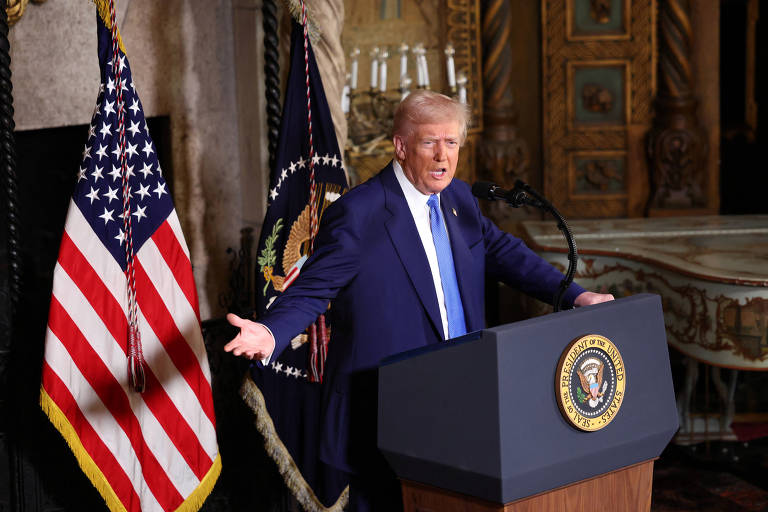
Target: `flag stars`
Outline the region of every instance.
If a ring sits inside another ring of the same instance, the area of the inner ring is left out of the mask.
[[[110,221],[114,221],[113,215],[114,211],[114,209],[112,210],[107,210],[106,206],[103,214],[98,217],[104,220],[105,226]]]
[[[145,206],[143,207],[137,206],[135,211],[132,215],[136,217],[137,224],[142,218],[146,218],[146,216],[145,211],[147,207]]]
[[[340,159],[337,158],[336,155],[333,155],[333,156],[330,160],[333,167],[336,167],[339,163],[340,165]]]
[[[121,178],[121,168],[117,166],[113,166],[113,170],[108,174],[113,177],[113,182],[118,179]]]
[[[90,199],[90,204],[92,204],[94,200],[98,200],[99,199],[98,194],[98,190],[93,188],[94,187],[90,187],[90,193],[85,195]]]
[[[140,183],[139,189],[137,192],[138,196],[140,194],[142,201],[146,196],[151,195],[149,191],[149,185],[141,185]]]
[[[306,163],[308,163],[303,159],[303,155],[297,162],[299,170],[304,168]]]
[[[89,124],[88,139],[95,137],[95,127],[92,123],[90,126]]]
[[[83,161],[84,161],[89,158],[91,158],[90,152],[91,148],[90,146],[84,145],[84,149],[82,154],[83,156]]]
[[[106,101],[104,105],[104,112],[105,116],[107,116],[111,113],[115,113],[114,106],[115,101],[109,102],[111,101]]]
[[[114,80],[110,77],[108,80],[106,87],[110,94],[113,94],[115,89],[115,84]]]
[[[128,143],[128,146],[125,151],[129,155],[129,159],[130,158],[134,157],[137,153],[137,148],[138,144],[134,144]]]
[[[276,187],[275,189],[270,189],[269,195],[270,195],[271,200],[275,200],[278,194],[277,191]]]
[[[103,197],[109,199],[108,203],[111,203],[112,200],[117,200],[117,193],[118,189],[113,189],[110,187],[108,187],[108,190]]]
[[[87,179],[86,172],[87,174],[87,168],[80,167],[79,170],[78,178],[78,182],[79,182],[84,179]]]
[[[320,158],[318,155],[314,155],[312,158],[312,161],[313,165],[319,165]]]
[[[323,161],[323,165],[328,165],[328,164],[330,160],[330,156],[327,154],[321,157]]]
[[[98,183],[98,179],[103,178],[103,175],[102,175],[104,168],[102,167],[95,166],[95,169],[93,173],[90,174],[94,177],[94,183]]]
[[[147,179],[147,176],[152,174],[151,165],[144,161],[142,169],[141,168],[138,172],[142,173],[144,179]]]
[[[112,134],[110,125],[105,121],[104,121],[101,128],[100,132],[102,136],[102,138],[106,138],[109,134],[110,137]]]
[[[297,165],[295,162],[291,162],[289,169],[292,175],[294,173],[297,167]]]
[[[158,183],[157,187],[153,190],[153,193],[156,193],[159,200],[163,194],[167,194],[168,193],[165,189],[165,183],[163,182],[158,182]]]
[[[136,114],[140,109],[139,105],[138,104],[138,100],[135,98],[133,98],[133,101],[130,107],[129,108],[133,113],[134,117]]]
[[[127,130],[131,132],[132,137],[134,137],[140,130],[139,124],[132,120],[130,126]]]
[[[145,143],[144,148],[141,150],[146,153],[146,157],[149,158],[150,154],[154,153],[154,151],[151,144],[149,140],[146,140]]]
[[[119,245],[122,245],[125,240],[125,234],[121,228],[118,235],[114,237],[119,243]]]
[[[99,143],[99,147],[96,151],[96,155],[99,157],[100,162],[102,157],[106,157],[106,151],[107,147]]]
[[[288,173],[286,169],[283,169],[281,173],[281,181],[286,179],[288,175]]]

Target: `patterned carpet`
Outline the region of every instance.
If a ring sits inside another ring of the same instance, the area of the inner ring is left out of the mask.
[[[745,443],[711,443],[708,449],[704,444],[692,447],[669,446],[655,464],[652,512],[678,512],[685,511],[708,512],[768,512],[768,437]]]

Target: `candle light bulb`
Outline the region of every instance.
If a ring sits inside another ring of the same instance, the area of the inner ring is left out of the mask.
[[[454,58],[455,50],[451,43],[448,43],[445,48],[444,52],[446,56],[446,68],[448,84],[452,92],[456,90],[456,80]]]
[[[401,77],[407,74],[407,60],[408,62],[407,56],[409,48],[408,44],[402,43],[399,48],[400,58],[400,75]]]
[[[386,92],[387,88],[387,60],[389,57],[389,51],[385,48],[380,52],[379,57],[380,62],[379,65],[379,71],[380,79],[379,90],[382,92]]]
[[[370,53],[371,60],[371,64],[370,85],[372,91],[376,89],[378,80],[378,64],[379,48],[375,46]]]
[[[350,78],[349,82],[351,91],[357,89],[358,71],[358,58],[360,54],[359,48],[355,47],[350,54],[351,63],[350,68]]]

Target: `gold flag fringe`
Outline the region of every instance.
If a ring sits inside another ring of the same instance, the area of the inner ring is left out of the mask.
[[[212,491],[220,475],[222,467],[221,455],[218,453],[211,467],[198,486],[184,501],[176,510],[176,512],[197,512],[202,506]]]
[[[112,27],[111,22],[110,10],[109,5],[109,0],[90,0],[97,6],[98,13],[102,20],[105,24],[107,29],[111,30]],[[127,56],[127,53],[118,27],[117,33],[118,43],[121,51]]]
[[[306,512],[341,512],[347,504],[349,497],[349,485],[344,489],[335,503],[329,507],[325,507],[316,496],[314,492],[304,478],[295,462],[276,432],[273,421],[267,409],[262,392],[247,373],[240,389],[241,396],[254,413],[255,417],[255,425],[264,438],[266,451],[275,462],[288,488],[299,503]]]
[[[90,456],[82,444],[77,433],[63,412],[41,386],[40,395],[40,406],[54,426],[66,441],[78,462],[79,466],[100,494],[111,512],[128,512],[117,496],[106,478],[97,465]],[[199,510],[211,492],[220,474],[222,466],[220,454],[218,454],[208,472],[195,490],[175,511],[180,512],[195,512]]]

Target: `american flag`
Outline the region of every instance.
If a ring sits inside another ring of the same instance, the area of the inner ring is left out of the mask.
[[[46,338],[41,390],[41,406],[69,444],[82,469],[101,494],[110,510],[151,511],[197,510],[209,494],[222,468],[217,444],[210,372],[200,328],[198,302],[189,253],[157,156],[123,49],[119,53],[118,63],[123,85],[125,138],[139,328],[145,361],[146,391],[137,394],[130,385],[128,374],[128,304],[126,271],[126,234],[123,228],[123,194],[117,116],[118,106],[109,17],[97,15],[101,86],[86,141],[56,265]],[[106,13],[102,0],[99,12]]]

